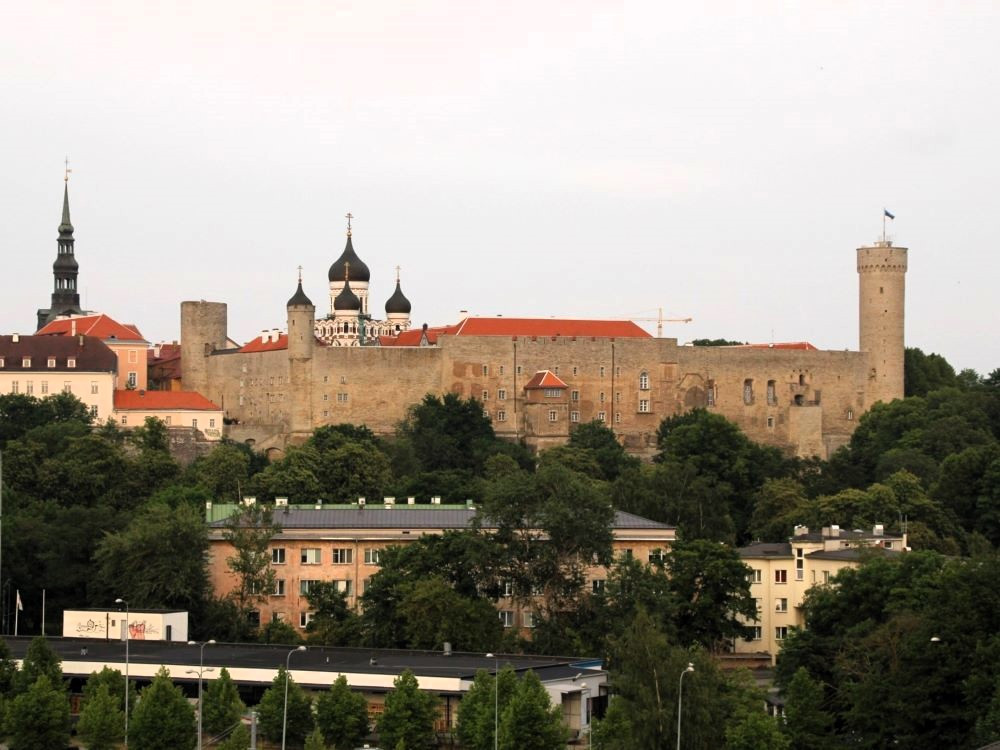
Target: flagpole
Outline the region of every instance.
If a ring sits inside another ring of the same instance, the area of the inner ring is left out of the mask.
[[[882,242],[884,246],[886,239],[886,216],[885,209],[883,209],[882,224],[883,222]]]
[[[41,635],[44,636],[45,634],[45,624],[46,592],[44,588],[42,591],[42,612],[41,631]]]
[[[14,636],[17,637],[18,633],[18,628],[19,612],[21,608],[21,602],[19,594],[19,589],[16,593],[15,616],[15,627]]]

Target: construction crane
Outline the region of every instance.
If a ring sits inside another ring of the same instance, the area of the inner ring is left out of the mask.
[[[693,317],[664,318],[663,313],[663,308],[657,308],[658,316],[654,317],[626,316],[629,320],[645,322],[657,322],[657,338],[663,338],[663,325],[665,322],[674,323],[689,323],[693,321]],[[644,312],[651,312],[649,311],[641,311]]]

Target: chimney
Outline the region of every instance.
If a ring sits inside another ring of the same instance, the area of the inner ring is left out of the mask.
[[[71,336],[75,336],[77,335],[77,331],[76,320],[72,318],[71,323]]]
[[[12,339],[12,343],[18,343],[19,341],[19,334],[17,333],[13,333],[11,339]]]
[[[836,538],[840,536],[840,525],[831,525],[830,530],[830,536]]]
[[[801,525],[797,525],[794,527],[793,536],[797,537],[808,534],[809,530],[807,526]]]
[[[407,504],[410,505],[414,505],[415,503],[415,497],[411,496],[407,498]]]
[[[879,537],[884,536],[884,524],[875,524],[873,528],[873,536]]]

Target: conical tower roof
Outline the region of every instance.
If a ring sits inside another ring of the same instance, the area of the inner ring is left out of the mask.
[[[67,235],[72,236],[74,229],[70,217],[70,213],[68,197],[68,183],[66,183],[64,187],[64,198],[61,222],[58,229],[60,235]]]

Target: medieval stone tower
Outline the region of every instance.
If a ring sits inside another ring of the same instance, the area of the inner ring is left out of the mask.
[[[891,241],[885,240],[857,249],[857,269],[859,276],[859,307],[860,351],[870,353],[870,369],[871,398],[866,407],[877,401],[887,402],[904,396],[904,372],[905,276],[907,269],[908,248],[892,246]]]
[[[290,399],[289,420],[289,432],[294,436],[308,436],[315,427],[312,417],[311,394],[312,361],[315,347],[315,307],[303,290],[300,276],[296,293],[289,299],[286,307],[287,316]]]
[[[198,392],[203,394],[214,393],[215,389],[209,388],[208,360],[207,355],[216,350],[225,349],[227,341],[227,307],[225,303],[209,302],[203,301],[185,301],[181,303],[181,353],[184,370],[183,381],[185,390]]]

